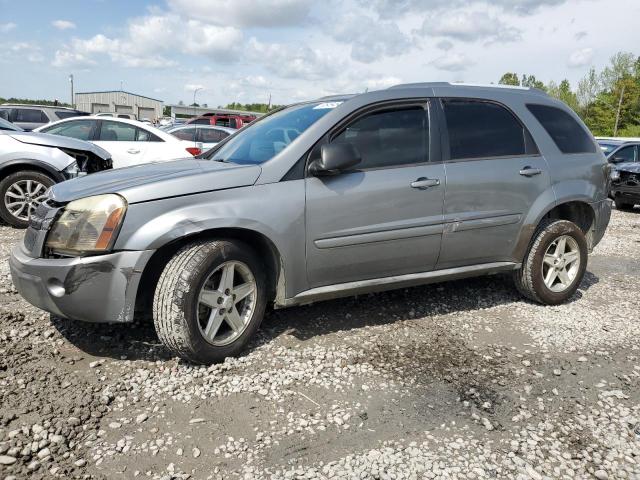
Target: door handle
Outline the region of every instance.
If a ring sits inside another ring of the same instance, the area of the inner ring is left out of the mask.
[[[130,149],[128,149],[127,152],[131,154],[136,154],[140,153],[140,150],[132,148]]]
[[[439,179],[429,179],[425,177],[420,177],[409,185],[413,188],[424,190],[430,187],[437,186],[441,183]]]
[[[541,174],[542,170],[537,168],[533,168],[531,167],[527,166],[525,167],[519,171],[519,174],[523,176],[530,177]]]

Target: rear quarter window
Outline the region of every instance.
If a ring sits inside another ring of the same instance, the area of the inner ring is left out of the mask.
[[[559,108],[546,105],[532,104],[527,104],[528,109],[540,123],[553,140],[560,151],[565,154],[584,153],[592,153],[596,152],[596,148],[590,136],[580,124],[567,112]]]

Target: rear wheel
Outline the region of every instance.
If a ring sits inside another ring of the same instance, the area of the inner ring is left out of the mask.
[[[263,318],[266,302],[266,280],[262,263],[254,252],[243,243],[219,240],[207,240],[188,245],[179,250],[168,263],[162,273],[155,291],[153,313],[156,330],[161,341],[177,355],[192,362],[208,364],[223,361],[226,357],[236,355],[242,351],[258,328]]]
[[[0,218],[11,226],[19,228],[27,228],[30,215],[45,199],[45,193],[49,187],[56,183],[55,181],[47,175],[40,172],[29,170],[25,170],[12,173],[0,181]]]
[[[575,224],[566,220],[548,220],[541,224],[536,233],[521,268],[513,274],[516,286],[523,295],[533,300],[543,304],[553,305],[562,303],[569,299],[576,291],[581,282],[585,272],[588,258],[587,244],[583,231]]]

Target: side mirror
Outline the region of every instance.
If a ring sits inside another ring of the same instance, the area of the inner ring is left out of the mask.
[[[612,163],[621,163],[625,161],[626,160],[622,157],[615,156],[611,158],[608,160]]]
[[[349,143],[331,143],[322,146],[320,159],[315,160],[310,166],[310,172],[315,175],[325,175],[336,174],[343,170],[347,170],[361,162],[361,156],[357,148],[353,145]]]

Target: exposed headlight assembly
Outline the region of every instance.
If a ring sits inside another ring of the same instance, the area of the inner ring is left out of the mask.
[[[620,175],[619,171],[614,168],[611,172],[610,175],[611,180],[618,180],[620,179]]]
[[[126,201],[117,194],[107,194],[89,197],[73,201],[66,205],[62,214],[54,224],[47,238],[46,247],[56,253],[76,255],[107,252],[112,248],[125,215],[127,206]]]

